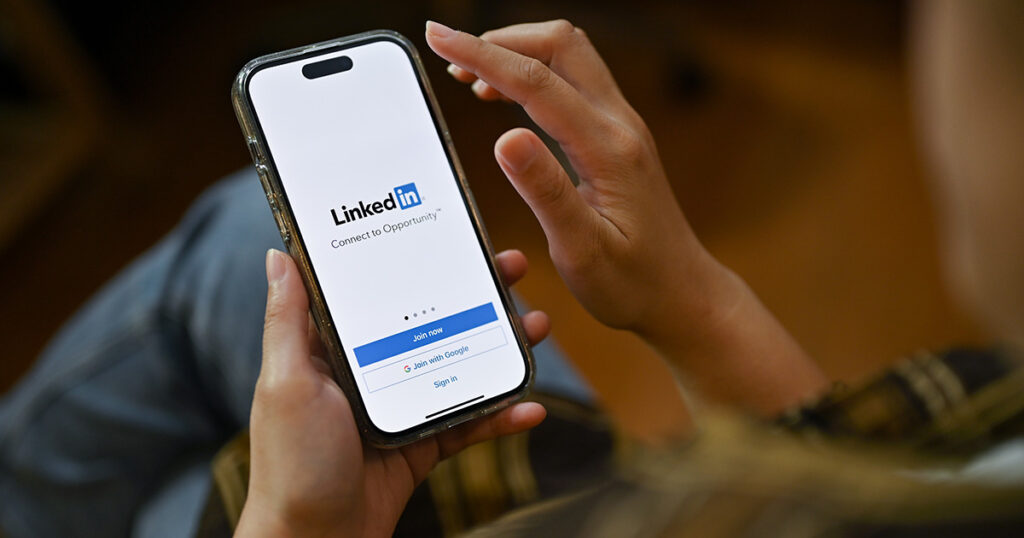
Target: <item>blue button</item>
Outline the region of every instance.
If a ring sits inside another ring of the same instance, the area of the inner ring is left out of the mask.
[[[354,352],[359,366],[364,367],[400,354],[459,334],[497,320],[497,315],[492,303],[482,305],[384,338],[355,348]]]

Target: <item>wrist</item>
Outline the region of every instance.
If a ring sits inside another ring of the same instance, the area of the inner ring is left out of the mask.
[[[828,381],[815,362],[811,359],[739,276],[701,249],[701,253],[675,280],[684,283],[662,297],[660,311],[635,332],[664,357],[680,377],[684,385],[706,400],[743,409],[764,416],[777,414],[828,389]]]
[[[647,302],[650,306],[632,330],[654,348],[667,347],[682,349],[699,347],[705,343],[711,333],[726,320],[742,301],[747,289],[746,283],[727,267],[723,265],[701,246],[697,246],[660,264],[664,271],[655,278]]]
[[[269,507],[257,500],[250,499],[246,502],[233,535],[242,538],[260,538],[264,537],[285,538],[316,538],[328,536],[362,536],[358,522],[346,521],[342,518],[328,521],[312,517],[291,516],[273,507]]]
[[[234,537],[245,538],[280,537],[285,538],[297,538],[304,535],[299,533],[285,521],[268,511],[258,510],[251,508],[248,502],[241,514],[234,533]]]

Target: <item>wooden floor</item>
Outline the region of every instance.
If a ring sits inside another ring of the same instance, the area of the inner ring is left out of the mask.
[[[7,246],[0,266],[1,316],[7,354],[0,366],[0,391],[13,383],[64,319],[101,283],[170,228],[194,196],[220,176],[249,163],[226,96],[232,75],[249,56],[374,27],[396,27],[424,49],[421,22],[429,16],[474,32],[510,22],[565,17],[585,28],[614,71],[625,94],[650,124],[678,198],[708,249],[743,276],[832,377],[848,380],[863,376],[914,349],[978,340],[980,333],[950,302],[940,281],[934,219],[917,146],[903,48],[905,39],[903,6],[883,2],[775,3],[747,11],[706,2],[614,3],[610,2],[528,1],[500,3],[444,2],[420,4],[385,2],[354,10],[305,2],[285,8],[268,3],[241,16],[216,3],[192,3],[141,35],[134,29],[129,53],[112,45],[119,36],[78,35],[106,89],[102,142],[69,182]],[[492,143],[506,129],[528,122],[513,106],[479,103],[443,73],[444,64],[427,54],[426,63],[492,238],[498,248],[520,248],[531,258],[531,271],[519,289],[529,303],[552,314],[555,338],[600,393],[607,409],[623,427],[644,436],[684,418],[686,412],[670,375],[654,354],[632,335],[603,328],[572,299],[549,262],[541,230],[492,160]],[[126,25],[157,19],[128,11]]]

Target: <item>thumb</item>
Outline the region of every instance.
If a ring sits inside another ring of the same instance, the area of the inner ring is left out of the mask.
[[[312,369],[308,340],[308,299],[296,266],[291,257],[278,250],[269,249],[266,256],[266,268],[268,283],[268,291],[263,340],[263,360],[260,377],[268,376],[267,381],[272,381],[306,369]]]
[[[503,134],[495,144],[495,157],[513,186],[535,214],[552,246],[567,247],[581,244],[582,236],[592,236],[596,222],[596,214],[579,193],[560,163],[534,132],[524,128],[515,128]]]

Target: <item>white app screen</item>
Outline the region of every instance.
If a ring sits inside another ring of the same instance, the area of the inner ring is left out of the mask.
[[[385,433],[400,432],[517,389],[525,381],[526,365],[454,174],[407,53],[400,45],[385,39],[306,59],[262,68],[250,78],[249,93],[262,130],[346,356],[372,422]],[[352,59],[351,70],[307,80],[301,67],[342,55]]]

